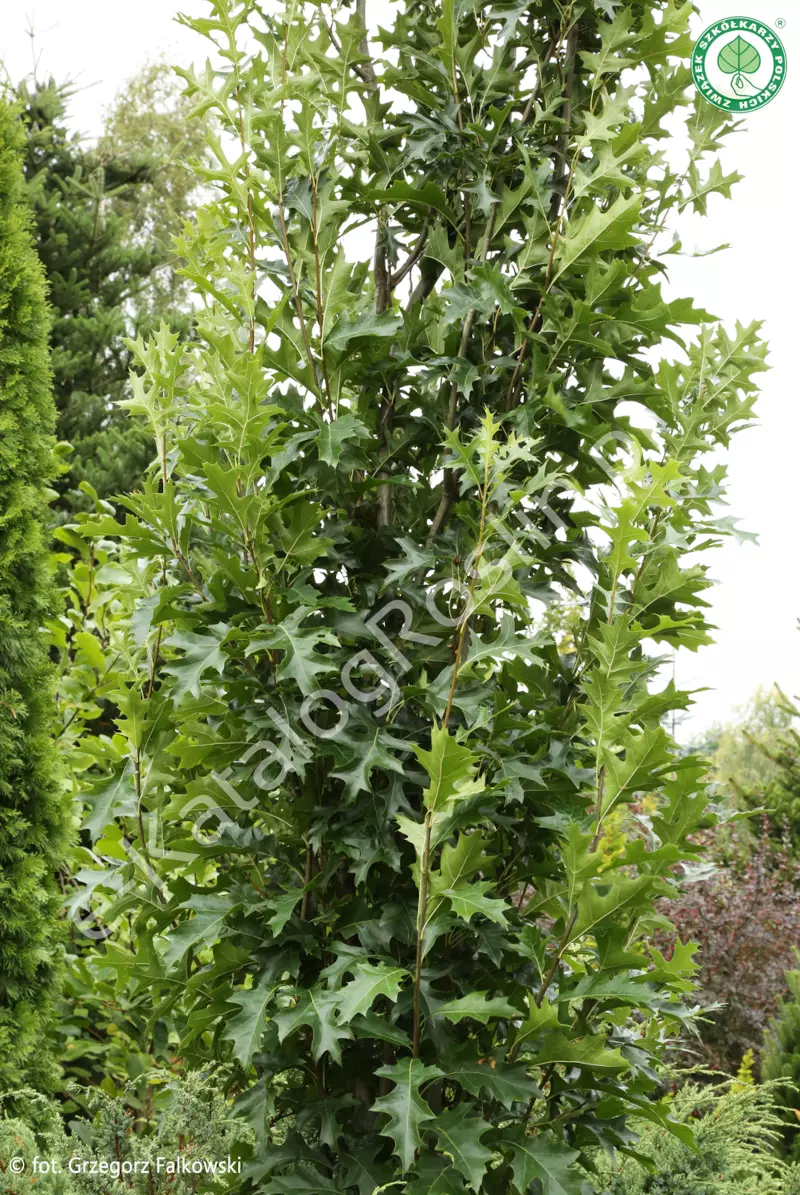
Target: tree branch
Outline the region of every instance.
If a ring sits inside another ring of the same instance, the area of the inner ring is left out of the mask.
[[[404,263],[397,271],[390,274],[390,289],[395,289],[406,277],[422,255],[427,241],[430,223],[429,218],[426,217],[419,237],[413,249]]]
[[[413,308],[417,303],[422,302],[430,295],[444,270],[443,264],[431,258],[423,258],[421,269],[421,275],[409,298],[407,310]]]

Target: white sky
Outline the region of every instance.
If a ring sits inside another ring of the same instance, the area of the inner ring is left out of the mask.
[[[796,557],[800,542],[800,413],[795,361],[800,350],[797,292],[800,275],[800,240],[797,217],[798,199],[797,111],[800,104],[800,12],[791,0],[698,0],[702,15],[693,22],[697,33],[714,21],[730,15],[753,15],[766,22],[787,21],[780,32],[790,65],[783,91],[767,108],[747,116],[745,132],[732,139],[722,159],[726,172],[736,169],[746,177],[734,190],[732,202],[712,196],[708,220],[686,217],[680,229],[685,249],[707,248],[729,241],[732,249],[712,257],[672,259],[671,291],[687,296],[728,323],[762,318],[771,349],[771,372],[764,375],[758,427],[740,436],[730,453],[730,511],[760,537],[760,546],[729,544],[712,556],[712,572],[720,583],[712,594],[712,620],[719,628],[715,645],[677,659],[677,683],[690,688],[706,687],[682,731],[684,738],[727,716],[759,686],[777,681],[789,694],[800,694],[800,566]],[[96,133],[120,83],[150,60],[163,57],[183,65],[205,58],[205,42],[173,21],[174,0],[0,0],[0,56],[15,81],[31,71],[32,58],[28,26],[34,26],[39,75],[72,80],[82,88],[73,102],[74,124],[86,133]],[[184,0],[181,10],[203,16],[207,10],[202,0]],[[375,0],[368,6],[387,24],[387,0]]]

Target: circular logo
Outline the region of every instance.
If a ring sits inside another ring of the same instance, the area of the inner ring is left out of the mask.
[[[761,108],[775,98],[783,84],[786,74],[786,54],[781,40],[771,28],[758,20],[745,17],[732,17],[714,23],[705,30],[695,44],[691,59],[692,75],[697,89],[708,102],[722,110],[739,113]]]

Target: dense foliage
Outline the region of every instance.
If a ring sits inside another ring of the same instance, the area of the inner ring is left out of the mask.
[[[760,783],[749,783],[743,778],[737,778],[734,788],[742,808],[765,808],[769,811],[774,839],[789,836],[795,853],[800,852],[800,733],[797,728],[797,720],[800,716],[800,710],[781,693],[779,707],[784,717],[783,725],[775,735],[751,740],[767,768],[766,779]]]
[[[700,995],[709,1003],[721,1005],[701,1024],[701,1055],[706,1063],[732,1074],[748,1050],[758,1059],[762,1051],[764,1029],[787,991],[785,973],[794,966],[800,942],[800,870],[793,803],[798,774],[796,708],[777,688],[758,692],[733,722],[711,729],[695,747],[710,758],[715,798],[731,809],[752,814],[747,819],[704,835],[717,871],[702,882],[690,886],[670,911],[680,939],[697,941]],[[697,1058],[698,1042],[687,1037],[683,1044],[690,1057]],[[663,949],[669,950],[669,936],[659,933],[657,940]]]
[[[678,946],[669,960],[648,947],[657,898],[676,895],[681,863],[698,858],[692,832],[712,823],[701,760],[679,753],[661,722],[690,699],[662,680],[660,650],[706,643],[705,568],[684,558],[729,532],[709,498],[725,491],[718,451],[748,421],[764,354],[754,326],[728,335],[686,299],[664,300],[662,231],[671,212],[731,188],[713,155],[730,121],[702,103],[688,114],[689,163],[675,171],[657,150],[668,118],[688,102],[689,3],[536,8],[408,1],[376,58],[364,40],[363,11],[265,10],[254,0],[213,0],[209,17],[189,23],[214,42],[223,65],[185,76],[198,114],[212,113],[226,135],[210,141],[214,197],[177,244],[198,301],[198,341],[185,346],[167,328],[130,344],[139,368],[128,410],[149,420],[158,455],[141,493],[126,498],[124,523],[105,511],[79,519],[83,548],[61,642],[81,636],[62,736],[88,816],[72,908],[95,933],[101,916],[114,935],[85,965],[129,1000],[151,1001],[148,1022],[191,1068],[222,1058],[259,1139],[256,1175],[264,1192],[365,1191],[403,1182],[408,1193],[579,1191],[597,1143],[631,1149],[630,1114],[688,1137],[656,1093],[655,1064],[682,1020],[694,965],[691,947]],[[643,832],[618,853],[599,848],[616,809],[642,800]],[[577,601],[581,613],[566,655],[545,623],[546,606]],[[653,363],[665,337],[680,355]],[[680,326],[700,326],[688,345]]]
[[[44,1038],[62,950],[57,918],[62,899],[56,876],[66,857],[67,814],[50,737],[54,718],[53,675],[41,635],[42,623],[53,612],[54,594],[48,570],[47,485],[54,475],[53,432],[55,419],[47,341],[49,326],[43,275],[33,245],[21,166],[23,135],[17,112],[0,100],[0,1093],[26,1082],[47,1083],[54,1077]]]
[[[198,148],[202,130],[185,122],[185,108],[164,68],[152,67],[121,94],[109,117],[108,130],[97,145],[88,144],[66,127],[70,90],[50,80],[19,87],[26,127],[24,170],[33,211],[37,248],[45,269],[53,315],[51,339],[59,438],[73,445],[68,469],[59,480],[59,506],[67,511],[86,504],[77,487],[85,480],[103,497],[137,488],[153,450],[148,428],[126,417],[116,404],[127,394],[131,355],[124,343],[125,336],[154,327],[165,312],[184,330],[190,324],[189,313],[178,314],[185,289],[177,275],[169,238],[188,212],[195,180],[184,159]]]
[[[764,789],[774,777],[775,767],[769,757],[769,752],[774,750],[792,720],[786,701],[777,688],[757,690],[746,706],[736,712],[736,716],[726,724],[713,726],[703,736],[696,748],[706,753],[712,765],[714,779],[724,792],[735,801],[742,792],[754,792]]]
[[[0,1116],[0,1159],[22,1158],[26,1165],[20,1174],[0,1164],[0,1195],[108,1195],[109,1190],[118,1195],[193,1195],[198,1191],[224,1191],[239,1181],[252,1140],[252,1131],[230,1115],[230,1108],[219,1090],[219,1075],[201,1075],[194,1073],[180,1080],[160,1080],[158,1113],[150,1124],[130,1115],[125,1093],[114,1099],[97,1090],[86,1092],[90,1114],[72,1122],[70,1135],[66,1133],[58,1105],[29,1092],[19,1096],[17,1116]],[[44,1173],[33,1166],[36,1157],[59,1168]],[[229,1157],[236,1167],[230,1177],[221,1171],[221,1163]],[[214,1175],[208,1163],[219,1164],[220,1172]]]
[[[689,1083],[680,1090],[674,1100],[674,1114],[693,1124],[696,1148],[690,1148],[654,1125],[642,1125],[641,1151],[651,1165],[632,1159],[621,1160],[618,1165],[606,1157],[597,1160],[602,1180],[593,1184],[599,1195],[714,1195],[793,1195],[800,1190],[800,1167],[786,1167],[772,1152],[780,1133],[779,1097],[774,1085],[753,1086],[733,1083],[709,1087]]]

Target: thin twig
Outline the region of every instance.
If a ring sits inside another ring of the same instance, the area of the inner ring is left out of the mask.
[[[447,467],[444,471],[440,501],[431,524],[425,545],[429,548],[446,522],[456,491],[455,471]],[[456,427],[458,408],[458,383],[451,379],[447,423],[447,429],[451,431]],[[460,342],[458,356],[465,357],[476,313],[474,308],[469,311],[465,320]],[[493,206],[488,218],[480,258],[481,262],[486,260],[492,238],[496,208]]]
[[[317,320],[320,342],[320,356],[323,379],[329,417],[334,418],[331,391],[323,342],[324,332],[324,305],[323,301],[321,267],[318,239],[318,180],[313,173],[311,177],[312,199],[312,234],[314,254],[316,290]]]
[[[424,933],[427,913],[431,842],[432,816],[430,810],[425,817],[425,837],[421,865],[417,920],[414,988],[413,993],[413,1029],[412,1052],[414,1057],[418,1057],[421,1037],[421,982]]]
[[[525,124],[530,117],[534,105],[542,89],[544,80],[544,67],[549,60],[555,48],[556,44],[563,35],[561,28],[558,33],[553,33],[547,46],[542,60],[539,66],[539,70],[537,80],[521,116],[521,122]]]
[[[429,810],[424,821],[425,831],[420,877],[420,884],[417,921],[417,932],[413,1002],[413,1055],[418,1057],[421,1032],[421,987],[423,942],[427,919],[428,895],[432,826],[432,814]],[[475,552],[466,607],[460,625],[454,652],[453,674],[442,724],[444,728],[448,727],[452,712],[455,693],[480,565],[485,548],[486,520],[488,504],[490,459],[487,454],[484,466],[484,479],[481,495],[481,512],[477,546]]]
[[[310,844],[307,844],[306,850],[304,884],[304,888],[302,900],[300,917],[302,921],[306,921],[308,917],[310,890],[310,885],[312,874],[313,856],[313,852]]]
[[[444,270],[443,264],[431,258],[424,258],[422,264],[421,275],[409,297],[407,310],[411,310],[416,304],[422,302],[430,295]]]
[[[309,366],[314,382],[314,387],[318,408],[322,411],[322,396],[316,359],[312,350],[302,306],[302,301],[292,259],[287,227],[284,212],[284,200],[282,187],[278,195],[278,215],[281,232],[281,240],[296,312]],[[289,29],[288,23],[285,27],[285,33],[282,57],[282,84],[286,84]],[[283,99],[281,105],[281,114],[283,117]]]
[[[283,198],[281,194],[278,199],[278,213],[281,230],[282,244],[293,295],[294,303],[308,361],[312,374],[318,405],[320,405],[321,394],[317,364],[310,342],[302,306],[302,302],[297,281],[292,262],[287,229],[283,209]]]
[[[554,194],[553,202],[558,204],[558,211],[549,254],[542,291],[536,308],[527,326],[527,337],[531,336],[537,332],[540,325],[544,302],[550,288],[556,249],[560,239],[562,227],[568,204],[577,161],[577,154],[573,156],[566,180],[562,199],[558,201],[557,190]],[[562,161],[565,155],[563,147],[569,136],[572,112],[572,92],[574,84],[574,63],[578,42],[578,27],[577,22],[569,31],[565,57],[568,63],[568,72],[565,90],[565,113],[566,129],[559,141],[559,154]],[[530,340],[526,338],[520,347],[518,359],[509,384],[504,404],[504,411],[509,412],[514,405],[518,382],[527,356]],[[556,186],[560,185],[560,180],[556,180]]]
[[[427,240],[430,224],[430,219],[426,217],[419,237],[413,249],[406,260],[398,270],[391,273],[389,284],[393,291],[404,279],[415,265],[423,253]]]

